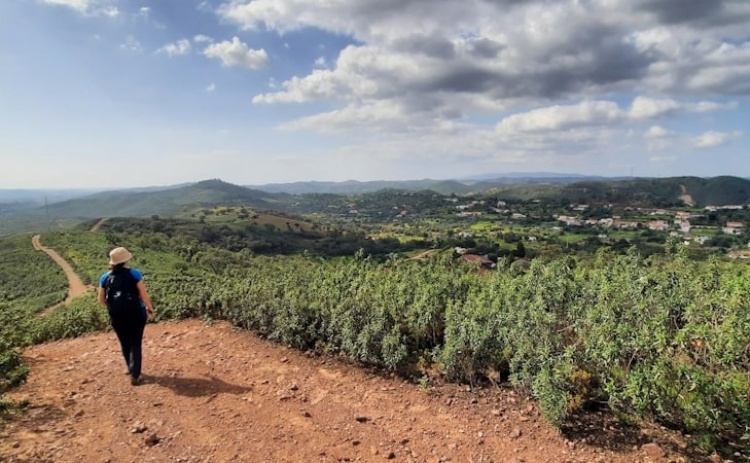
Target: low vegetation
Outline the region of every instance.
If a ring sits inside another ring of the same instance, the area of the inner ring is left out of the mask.
[[[42,241],[64,255],[89,283],[105,271],[106,252],[116,245],[125,245],[136,255],[134,263],[146,276],[160,319],[203,318],[222,319],[292,347],[344,355],[356,362],[394,371],[421,381],[440,378],[467,383],[508,381],[536,397],[546,418],[561,426],[572,416],[605,404],[625,419],[649,419],[691,433],[702,447],[735,451],[748,446],[750,413],[750,266],[716,257],[696,261],[678,240],[666,240],[662,252],[645,257],[634,247],[619,251],[602,247],[589,258],[572,255],[542,255],[519,267],[511,255],[499,258],[497,270],[488,272],[455,258],[451,249],[435,252],[428,259],[410,260],[391,253],[379,257],[364,250],[337,258],[316,249],[266,255],[245,246],[242,235],[224,225],[186,224],[156,219],[108,221],[98,234],[81,231],[43,234]],[[33,317],[34,312],[62,298],[59,275],[38,280],[3,282],[5,298],[0,315],[4,330],[0,369],[0,383],[7,388],[22,380],[26,368],[19,362],[17,347],[107,328],[106,314],[89,295],[46,317]],[[40,274],[25,265],[45,256],[25,250],[30,256],[2,262],[0,273]],[[39,294],[56,294],[45,300],[10,287],[39,287]],[[26,236],[0,242],[9,249],[24,249]],[[221,236],[236,236],[236,240],[216,239],[201,226]]]

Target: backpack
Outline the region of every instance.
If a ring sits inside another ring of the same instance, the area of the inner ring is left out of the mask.
[[[136,313],[141,307],[140,298],[136,279],[132,275],[129,269],[122,269],[122,270],[110,273],[105,282],[105,297],[108,309],[110,315],[115,317],[130,313]]]

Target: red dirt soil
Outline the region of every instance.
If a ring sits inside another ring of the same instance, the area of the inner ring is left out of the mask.
[[[479,389],[450,384],[423,387],[405,380],[356,367],[337,358],[316,356],[285,348],[224,323],[206,324],[195,320],[147,325],[144,342],[144,383],[132,387],[113,332],[30,347],[24,354],[33,369],[26,384],[8,394],[13,401],[28,401],[27,409],[11,420],[0,433],[0,461],[10,463],[83,462],[106,463],[135,462],[319,462],[360,461],[514,463],[527,462],[682,462],[690,459],[680,453],[684,443],[662,431],[635,431],[635,438],[608,418],[579,425],[583,432],[569,440],[539,416],[537,405],[509,389],[490,387]]]
[[[40,241],[40,235],[36,235],[32,237],[32,244],[35,249],[46,253],[53,259],[56,264],[60,266],[66,275],[68,282],[68,293],[64,302],[44,310],[41,314],[45,314],[61,306],[69,303],[75,298],[80,296],[95,288],[86,286],[75,272],[70,264],[53,249],[43,246]]]

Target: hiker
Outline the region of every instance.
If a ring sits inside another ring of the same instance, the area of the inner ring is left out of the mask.
[[[154,316],[153,305],[147,293],[140,271],[130,268],[129,263],[132,255],[125,247],[119,247],[112,250],[109,254],[109,266],[110,270],[102,275],[99,282],[98,295],[98,302],[108,308],[111,324],[119,340],[132,385],[140,385],[141,377],[142,355],[142,339],[148,316]]]

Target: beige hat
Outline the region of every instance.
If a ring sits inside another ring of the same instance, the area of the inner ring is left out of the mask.
[[[124,247],[120,247],[113,249],[109,254],[110,258],[109,265],[115,265],[122,264],[128,262],[132,258],[132,254]]]

